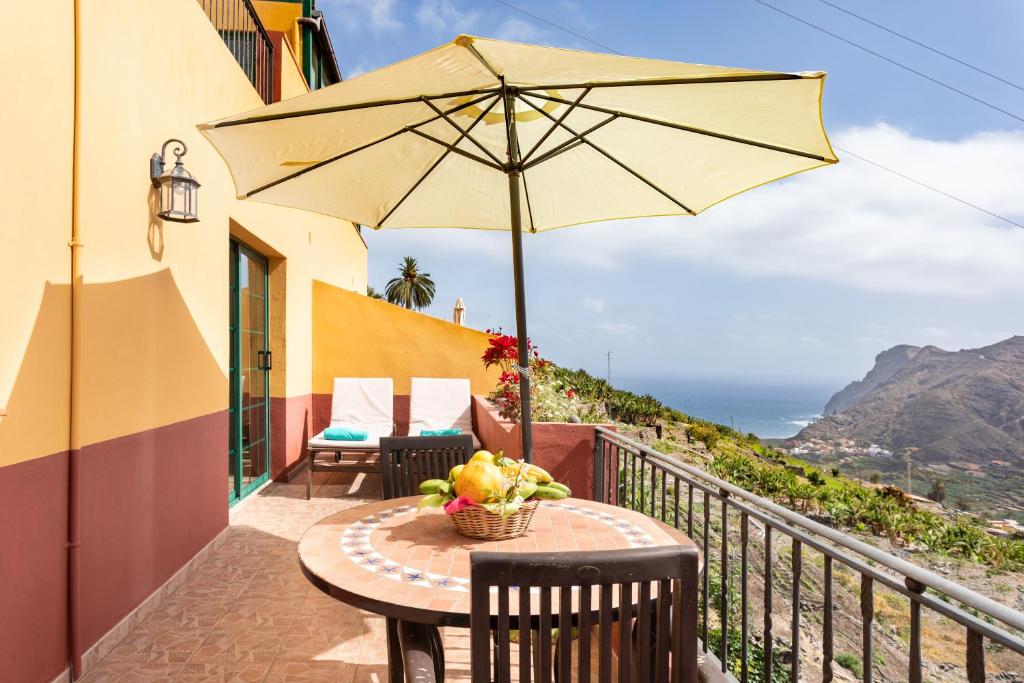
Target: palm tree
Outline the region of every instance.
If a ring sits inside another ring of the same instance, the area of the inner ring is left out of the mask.
[[[380,300],[384,300],[384,296],[381,292],[377,290],[371,285],[367,285],[367,289],[366,294],[369,298]]]
[[[389,302],[406,308],[419,310],[428,307],[431,303],[435,294],[435,285],[428,273],[421,273],[416,259],[406,255],[398,269],[401,277],[391,279],[387,284],[385,290],[386,297]]]

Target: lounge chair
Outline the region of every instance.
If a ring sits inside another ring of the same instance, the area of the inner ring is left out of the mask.
[[[381,438],[394,435],[395,429],[393,411],[393,381],[389,378],[335,378],[329,427],[343,427],[367,432],[367,439],[358,441],[333,440],[325,438],[326,428],[308,441],[308,461],[307,500],[311,494],[313,471],[342,471],[379,472],[379,464],[376,458],[365,457],[379,452]],[[334,453],[334,462],[317,462],[316,456],[322,453]],[[343,454],[358,454],[364,457],[358,460],[343,460]]]
[[[409,436],[419,436],[424,431],[460,429],[461,433],[471,435],[473,439],[473,447],[478,450],[482,444],[473,431],[472,414],[472,402],[469,379],[452,378],[415,378],[411,379],[411,390]]]

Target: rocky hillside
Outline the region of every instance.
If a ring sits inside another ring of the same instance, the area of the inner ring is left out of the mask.
[[[882,352],[876,356],[874,366],[863,379],[854,381],[832,396],[823,410],[823,415],[828,416],[837,414],[855,406],[877,388],[886,382],[907,366],[912,359],[921,351],[920,347],[905,345],[898,345]]]
[[[914,351],[916,347],[898,346],[879,355],[875,366],[862,381],[851,385],[834,396],[826,409],[826,417],[802,430],[792,443],[814,440],[837,442],[842,439],[852,439],[859,444],[875,443],[896,451],[913,448],[915,462],[926,463],[1005,461],[1016,468],[1024,467],[1024,336],[1016,336],[987,347],[951,352],[930,346]]]

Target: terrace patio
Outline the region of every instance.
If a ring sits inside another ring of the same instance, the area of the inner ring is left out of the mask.
[[[83,682],[118,681],[193,680],[256,681],[318,680],[375,682],[387,680],[384,619],[336,601],[313,587],[300,572],[296,553],[297,541],[310,525],[330,514],[380,497],[380,476],[354,473],[316,473],[312,500],[306,502],[304,477],[289,483],[273,482],[238,506],[212,552],[193,566],[189,574],[119,642],[97,660]],[[455,629],[444,633],[452,680],[468,678],[468,632]]]

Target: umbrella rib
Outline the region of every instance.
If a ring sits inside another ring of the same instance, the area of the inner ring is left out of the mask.
[[[525,198],[528,211],[528,215],[530,222],[530,233],[536,233],[536,230],[532,213],[532,209],[525,170],[521,173],[521,177],[523,184]]]
[[[433,104],[430,100],[424,99],[424,103],[433,110],[461,134],[459,139],[455,144],[464,137],[472,142],[496,164],[501,165],[501,161],[496,156],[474,137],[468,134],[468,131],[465,131],[447,115]]]
[[[771,144],[696,127],[671,122],[589,104],[579,104],[580,108],[601,113],[612,114],[642,122],[733,142],[825,162],[831,162],[831,160],[823,156],[791,148]],[[530,92],[521,94],[565,104],[571,104],[568,100],[548,95]]]
[[[753,74],[742,74],[730,76],[714,76],[670,78],[640,79],[613,81],[595,81],[579,83],[551,84],[536,86],[519,87],[519,91],[552,90],[566,90],[584,88],[596,88],[619,87],[675,85],[770,81],[791,80],[810,78],[805,75],[785,73],[757,73]]]
[[[288,181],[314,170],[337,161],[391,139],[416,127],[428,124],[439,119],[436,115],[410,126],[398,130],[365,144],[316,163],[258,187],[244,194],[245,199],[264,191],[284,182]],[[488,94],[452,108],[446,112],[450,114],[478,103],[488,98]]]
[[[501,166],[494,163],[488,160],[456,147],[452,144],[446,142],[414,128],[409,128],[408,131],[446,148],[450,151],[504,173],[505,169]]]
[[[549,128],[527,153],[522,161],[525,165],[535,152],[558,126],[557,124],[552,124]],[[592,89],[586,87],[576,99],[575,101],[570,104],[568,109],[560,115],[559,122],[564,121],[569,115]]]
[[[694,211],[680,201],[635,170],[590,140],[578,134],[564,123],[558,123],[561,127],[601,154],[627,172],[681,208],[690,215],[697,215]],[[519,99],[552,120],[556,120],[550,114],[526,99]]]
[[[485,88],[440,94],[383,100],[332,106],[294,112],[284,112],[276,114],[259,115],[231,121],[224,121],[208,125],[200,126],[200,128],[219,128],[310,116],[394,105],[418,103],[425,97],[432,100],[475,95],[490,95],[498,92],[498,88]]]
[[[435,162],[426,171],[409,189],[388,211],[377,223],[375,227],[379,229],[393,214],[411,195],[441,163],[449,154],[451,150],[445,149]],[[487,107],[474,120],[462,135],[464,137],[492,110],[501,97],[495,97]],[[461,137],[455,143],[461,141]]]
[[[567,152],[585,142],[584,137],[603,127],[619,117],[613,114],[578,135],[575,135],[570,139],[561,143],[544,154],[523,166],[524,170],[544,162],[562,153]]]

